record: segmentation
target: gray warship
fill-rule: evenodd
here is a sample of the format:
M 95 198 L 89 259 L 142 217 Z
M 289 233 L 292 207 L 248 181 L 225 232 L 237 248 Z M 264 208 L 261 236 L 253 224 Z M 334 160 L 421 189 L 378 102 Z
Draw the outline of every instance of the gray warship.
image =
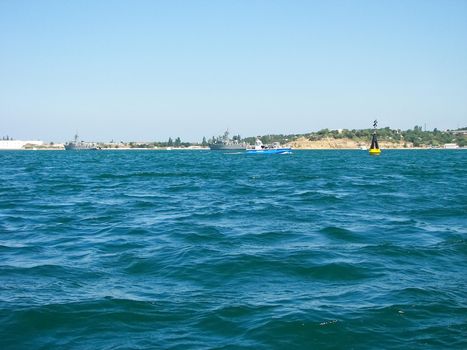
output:
M 77 134 L 76 134 L 73 141 L 67 142 L 64 146 L 66 151 L 67 150 L 99 150 L 100 148 L 94 143 L 79 141 L 79 138 Z
M 208 145 L 211 150 L 231 151 L 233 150 L 235 151 L 246 150 L 248 144 L 240 142 L 239 137 L 235 137 L 231 140 L 229 136 L 229 131 L 227 130 L 222 137 L 218 137 L 216 141 L 215 142 Z

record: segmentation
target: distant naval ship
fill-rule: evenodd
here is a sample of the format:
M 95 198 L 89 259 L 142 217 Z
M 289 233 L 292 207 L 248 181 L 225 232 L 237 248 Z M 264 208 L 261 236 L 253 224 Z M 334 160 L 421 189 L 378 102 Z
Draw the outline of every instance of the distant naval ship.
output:
M 76 134 L 74 138 L 74 141 L 67 142 L 64 146 L 66 151 L 67 150 L 97 150 L 101 148 L 97 147 L 95 143 L 86 142 L 78 140 L 78 135 Z
M 247 146 L 245 143 L 240 143 L 238 139 L 230 139 L 228 129 L 221 138 L 220 136 L 215 143 L 211 143 L 208 145 L 211 150 L 220 150 L 224 151 L 229 150 L 246 150 Z

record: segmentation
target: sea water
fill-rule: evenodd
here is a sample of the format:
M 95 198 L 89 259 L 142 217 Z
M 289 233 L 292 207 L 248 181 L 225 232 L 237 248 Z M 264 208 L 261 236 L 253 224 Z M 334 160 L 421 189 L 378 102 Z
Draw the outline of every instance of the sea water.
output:
M 0 152 L 0 349 L 433 349 L 467 349 L 467 150 L 404 151 L 384 151 L 380 157 L 372 157 L 363 151 L 296 151 L 291 155 L 252 155 L 207 151 L 8 151 Z

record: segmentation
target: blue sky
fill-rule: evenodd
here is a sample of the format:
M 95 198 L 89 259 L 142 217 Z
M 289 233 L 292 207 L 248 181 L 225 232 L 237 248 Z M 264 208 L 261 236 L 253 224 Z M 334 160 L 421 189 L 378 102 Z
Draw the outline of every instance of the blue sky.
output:
M 0 0 L 0 136 L 9 135 L 19 139 L 30 138 L 59 141 L 71 139 L 76 131 L 86 140 L 165 140 L 173 136 L 192 142 L 221 133 L 227 128 L 244 136 L 273 133 L 302 133 L 325 128 L 371 128 L 373 119 L 378 118 L 381 126 L 406 129 L 426 124 L 427 128 L 449 129 L 467 125 L 467 0 L 420 1 L 293 1 L 222 0 L 202 1 L 154 0 L 46 1 Z

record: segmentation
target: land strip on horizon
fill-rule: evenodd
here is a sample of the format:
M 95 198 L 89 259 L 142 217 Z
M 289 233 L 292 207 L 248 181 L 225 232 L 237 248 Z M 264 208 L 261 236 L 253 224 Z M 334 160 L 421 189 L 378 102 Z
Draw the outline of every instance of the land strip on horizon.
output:
M 374 129 L 342 129 L 334 130 L 324 129 L 319 131 L 301 134 L 292 134 L 286 135 L 282 134 L 264 135 L 259 137 L 264 144 L 269 144 L 275 142 L 297 149 L 359 149 L 368 147 Z M 423 130 L 421 126 L 416 126 L 412 129 L 405 130 L 386 128 L 376 129 L 381 148 L 407 149 L 420 148 L 444 148 L 467 147 L 467 127 L 451 130 L 442 131 L 435 129 L 431 131 Z M 206 149 L 209 144 L 221 141 L 223 136 L 209 138 L 205 138 L 200 142 L 184 142 L 178 137 L 167 141 L 119 142 L 112 141 L 108 142 L 89 142 L 103 149 L 165 149 L 169 148 L 182 149 Z M 63 149 L 65 144 L 52 142 L 46 143 L 39 141 L 20 141 L 14 140 L 8 136 L 4 136 L 0 141 L 0 149 Z M 238 135 L 232 137 L 237 141 L 252 145 L 257 137 L 250 137 L 242 138 Z

